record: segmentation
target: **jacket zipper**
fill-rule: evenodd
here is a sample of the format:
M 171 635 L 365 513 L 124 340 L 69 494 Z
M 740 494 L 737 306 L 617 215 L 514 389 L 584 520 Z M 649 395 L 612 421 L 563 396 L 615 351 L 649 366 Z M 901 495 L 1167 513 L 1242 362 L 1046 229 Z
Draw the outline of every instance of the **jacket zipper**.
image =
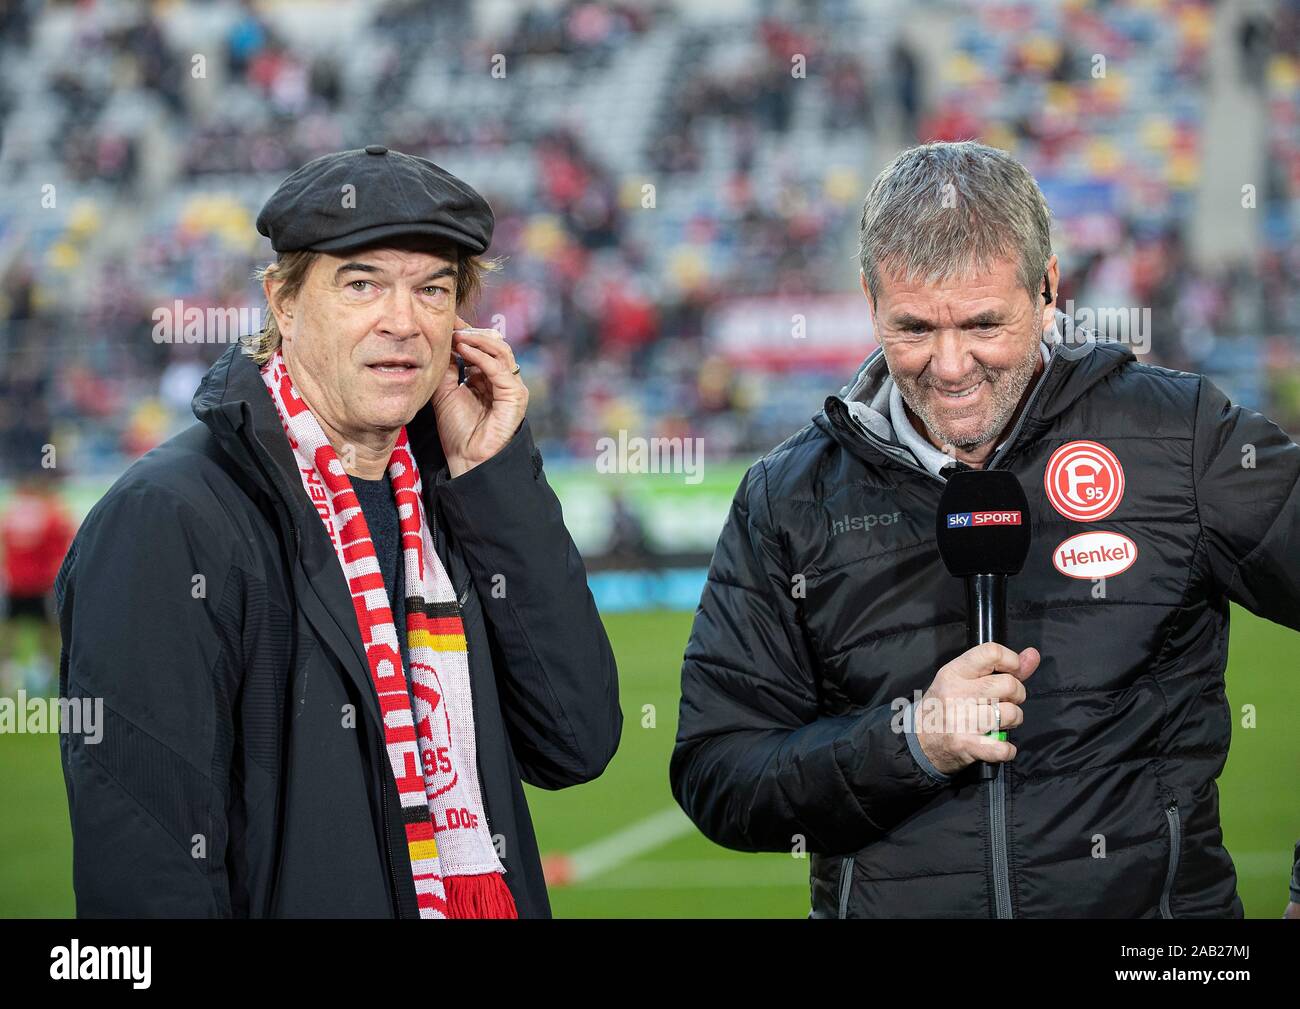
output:
M 994 878 L 995 914 L 997 918 L 1014 918 L 1011 903 L 1005 809 L 1005 763 L 999 763 L 994 776 L 990 779 L 989 802 Z
M 839 883 L 838 918 L 843 919 L 847 918 L 848 904 L 851 890 L 852 872 L 852 867 L 855 861 L 854 855 L 842 858 Z
M 989 812 L 993 867 L 993 882 L 995 902 L 995 917 L 1000 918 L 1014 918 L 1011 906 L 1005 811 L 1005 789 L 1004 766 L 1000 762 L 993 777 L 989 779 Z M 943 478 L 931 472 L 889 452 L 891 458 L 941 483 L 945 482 Z M 884 451 L 889 447 L 885 443 L 854 422 L 854 428 Z M 1020 422 L 1006 444 L 1010 445 L 1020 426 Z M 1020 421 L 1028 414 L 1030 404 L 1027 404 Z M 841 911 L 845 910 L 842 893 Z
M 489 842 L 496 851 L 495 836 L 492 831 L 492 820 L 488 798 L 487 779 L 483 774 L 480 749 L 476 745 L 475 752 L 476 771 L 478 776 L 480 797 L 482 803 L 485 828 L 489 835 Z M 472 710 L 476 725 L 482 724 L 478 704 L 479 696 L 472 683 L 472 669 L 470 669 L 470 687 Z M 465 589 L 458 599 L 458 605 L 462 610 L 462 622 L 464 605 L 473 588 L 472 573 L 467 579 Z M 504 870 L 502 877 L 503 884 L 509 872 L 503 857 L 497 856 Z M 466 633 L 467 665 L 469 662 L 468 633 Z M 481 613 L 482 618 L 486 627 L 486 613 Z
M 395 918 L 402 919 L 401 906 L 390 836 L 388 809 L 388 792 L 386 776 L 387 764 L 381 762 L 380 770 L 381 792 L 381 801 L 385 850 L 390 881 L 392 886 L 392 898 Z
M 1162 918 L 1173 918 L 1169 901 L 1179 863 L 1181 843 L 1181 822 L 1176 800 L 1171 800 L 1164 810 L 1168 823 L 1170 834 L 1170 850 L 1167 873 L 1160 899 L 1160 912 Z
M 1011 902 L 1005 803 L 1006 781 L 1003 763 L 999 763 L 995 774 L 989 781 L 989 809 L 993 864 L 993 877 L 996 918 L 1014 918 Z M 1046 382 L 1050 371 L 1056 362 L 1058 347 L 1053 347 L 1044 368 L 1044 372 L 1021 413 L 1012 432 L 989 460 L 984 469 L 994 469 L 1015 442 Z M 942 483 L 943 478 L 893 452 L 891 447 L 854 421 L 853 428 L 891 458 Z M 844 876 L 842 867 L 841 886 L 841 917 L 845 916 L 847 894 L 844 889 Z M 1162 909 L 1168 909 L 1162 900 Z
M 1005 801 L 1006 787 L 1006 764 L 1001 762 L 990 782 L 990 819 L 992 835 L 994 879 L 995 913 L 998 918 L 1014 918 L 1011 900 Z M 1015 443 L 1037 399 L 1045 386 L 1050 372 L 1057 360 L 1058 347 L 1053 347 L 1044 368 L 1044 373 L 1022 411 L 1011 433 L 989 461 L 986 468 L 993 470 Z

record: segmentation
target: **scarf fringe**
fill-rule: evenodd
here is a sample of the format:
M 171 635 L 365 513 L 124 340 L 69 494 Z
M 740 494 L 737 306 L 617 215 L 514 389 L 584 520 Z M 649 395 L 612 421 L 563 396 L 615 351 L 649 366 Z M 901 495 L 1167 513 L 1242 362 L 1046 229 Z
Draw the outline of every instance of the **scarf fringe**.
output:
M 448 908 L 448 917 L 453 919 L 477 918 L 514 919 L 519 917 L 512 895 L 498 872 L 475 875 L 454 875 L 445 877 L 443 881 L 447 896 Z

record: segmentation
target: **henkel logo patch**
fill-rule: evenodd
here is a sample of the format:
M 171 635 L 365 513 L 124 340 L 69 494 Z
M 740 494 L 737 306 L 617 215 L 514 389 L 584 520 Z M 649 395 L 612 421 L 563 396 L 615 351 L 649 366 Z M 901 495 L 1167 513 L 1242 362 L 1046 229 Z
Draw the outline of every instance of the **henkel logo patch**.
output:
M 1053 564 L 1060 573 L 1073 578 L 1090 580 L 1117 575 L 1127 570 L 1136 560 L 1137 548 L 1133 540 L 1121 534 L 1107 531 L 1097 531 L 1077 534 L 1066 539 L 1053 550 Z
M 947 529 L 994 526 L 1021 525 L 1021 511 L 979 511 L 966 513 L 951 513 L 947 515 Z
M 1109 516 L 1122 500 L 1125 483 L 1123 469 L 1115 455 L 1103 445 L 1090 441 L 1075 441 L 1062 446 L 1051 455 L 1045 471 L 1044 484 L 1049 503 L 1064 517 L 1078 522 L 1092 522 Z

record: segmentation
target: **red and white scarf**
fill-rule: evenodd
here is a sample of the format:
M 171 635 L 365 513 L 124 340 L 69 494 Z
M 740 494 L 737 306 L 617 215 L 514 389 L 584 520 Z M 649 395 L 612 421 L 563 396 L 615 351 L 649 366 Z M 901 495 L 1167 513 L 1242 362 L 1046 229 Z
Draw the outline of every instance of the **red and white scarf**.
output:
M 420 474 L 409 449 L 406 428 L 402 428 L 387 466 L 398 511 L 405 572 L 406 631 L 416 709 L 412 712 L 391 606 L 363 512 L 344 468 L 317 421 L 291 381 L 280 350 L 260 370 L 288 437 L 305 489 L 329 535 L 350 590 L 370 672 L 383 718 L 385 743 L 402 810 L 420 918 L 514 918 L 518 916 L 488 829 L 477 776 L 476 746 L 465 634 L 454 588 L 435 550 L 422 501 Z

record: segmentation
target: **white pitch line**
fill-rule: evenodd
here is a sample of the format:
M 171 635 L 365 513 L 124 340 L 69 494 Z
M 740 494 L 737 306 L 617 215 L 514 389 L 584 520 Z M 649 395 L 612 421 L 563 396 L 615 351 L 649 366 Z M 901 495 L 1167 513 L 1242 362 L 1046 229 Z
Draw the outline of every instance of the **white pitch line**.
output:
M 695 826 L 677 805 L 673 805 L 572 852 L 569 856 L 572 872 L 572 883 L 577 884 L 631 861 L 694 830 Z
M 668 861 L 638 866 L 627 866 L 640 857 L 693 831 L 695 826 L 677 805 L 673 805 L 572 852 L 568 857 L 572 873 L 567 885 L 586 884 L 595 888 L 676 889 L 775 886 L 791 885 L 792 881 L 776 863 L 764 859 L 758 864 L 725 860 Z M 1238 876 L 1257 876 L 1284 872 L 1290 865 L 1291 853 L 1286 851 L 1237 853 L 1233 857 Z M 629 867 L 616 878 L 592 885 L 589 881 L 622 866 Z

